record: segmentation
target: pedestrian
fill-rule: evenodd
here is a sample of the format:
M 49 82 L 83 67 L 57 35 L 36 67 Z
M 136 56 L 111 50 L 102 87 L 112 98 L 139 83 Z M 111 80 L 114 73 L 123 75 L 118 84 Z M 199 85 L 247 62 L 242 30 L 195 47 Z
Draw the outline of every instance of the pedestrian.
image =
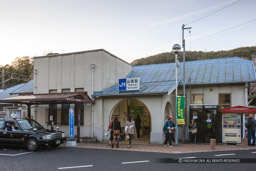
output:
M 109 131 L 110 129 L 110 134 L 109 143 L 110 147 L 112 145 L 113 137 L 113 129 L 111 129 L 112 125 L 114 121 L 115 120 L 112 120 L 109 125 L 108 130 Z
M 246 122 L 246 127 L 248 130 L 248 146 L 251 146 L 252 145 L 255 146 L 255 132 L 256 122 L 254 118 L 253 119 L 253 114 L 249 114 L 249 118 L 247 124 Z M 253 139 L 253 143 L 251 144 L 251 138 Z
M 130 117 L 128 121 L 126 123 L 126 129 L 127 127 L 126 133 L 128 134 L 129 138 L 129 143 L 128 148 L 131 148 L 132 140 L 133 136 L 135 135 L 136 138 L 136 127 L 135 129 L 136 125 L 135 127 L 135 122 L 134 122 L 132 117 Z
M 137 138 L 141 137 L 140 136 L 141 122 L 141 120 L 138 114 L 137 117 L 135 121 L 136 129 L 137 134 Z
M 192 119 L 190 124 L 189 125 L 188 129 L 189 131 L 190 144 L 195 144 L 196 142 L 197 127 L 197 126 L 194 119 Z
M 169 116 L 168 118 L 168 122 L 167 120 L 166 122 L 163 129 L 165 133 L 165 137 L 164 146 L 167 146 L 167 141 L 169 141 L 169 147 L 172 147 L 172 142 L 174 134 L 175 126 L 175 125 L 172 120 L 173 120 L 173 117 Z
M 113 137 L 112 148 L 114 147 L 115 143 L 116 140 L 116 146 L 118 149 L 119 145 L 119 139 L 121 131 L 121 126 L 120 122 L 117 117 L 117 115 L 114 119 L 112 126 L 111 124 L 111 128 L 113 131 Z

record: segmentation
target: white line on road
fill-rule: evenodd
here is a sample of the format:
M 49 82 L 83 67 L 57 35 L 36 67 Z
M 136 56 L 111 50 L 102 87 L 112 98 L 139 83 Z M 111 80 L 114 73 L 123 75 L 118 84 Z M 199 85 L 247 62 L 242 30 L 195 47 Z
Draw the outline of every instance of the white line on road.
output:
M 93 165 L 85 165 L 81 166 L 73 166 L 67 167 L 63 167 L 57 168 L 60 170 L 65 169 L 69 169 L 82 168 L 89 167 L 93 167 Z
M 120 163 L 122 164 L 129 164 L 142 163 L 146 163 L 151 162 L 149 160 L 145 160 L 143 161 L 139 161 L 125 162 Z
M 25 153 L 12 154 L 6 154 L 0 153 L 0 156 L 8 156 L 13 157 L 26 154 L 33 153 L 31 152 L 23 152 Z
M 181 157 L 181 159 L 186 159 L 193 158 L 197 158 L 195 157 Z
M 217 157 L 222 156 L 228 156 L 237 155 L 235 153 L 232 153 L 228 154 L 219 154 L 214 156 L 219 156 Z
M 254 152 L 250 152 L 252 153 L 256 153 L 256 151 Z

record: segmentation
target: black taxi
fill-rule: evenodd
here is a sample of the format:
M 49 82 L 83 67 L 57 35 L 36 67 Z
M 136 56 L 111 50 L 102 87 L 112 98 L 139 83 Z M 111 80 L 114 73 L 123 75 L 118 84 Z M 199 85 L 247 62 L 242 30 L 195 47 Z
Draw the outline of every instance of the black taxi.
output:
M 46 146 L 57 147 L 61 144 L 67 141 L 64 133 L 60 131 L 51 131 L 47 129 L 44 128 L 44 127 L 34 120 L 30 119 L 29 120 L 23 119 L 11 119 L 3 118 L 5 119 L 0 119 L 0 145 L 4 146 L 9 145 L 19 146 L 23 146 L 27 147 L 29 151 L 35 151 L 39 148 L 43 146 Z

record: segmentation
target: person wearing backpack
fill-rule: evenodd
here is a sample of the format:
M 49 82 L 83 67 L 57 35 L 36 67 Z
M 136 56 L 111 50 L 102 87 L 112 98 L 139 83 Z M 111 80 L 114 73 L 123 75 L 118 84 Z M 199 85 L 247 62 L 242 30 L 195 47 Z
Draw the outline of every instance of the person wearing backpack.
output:
M 165 137 L 164 146 L 167 146 L 167 141 L 169 141 L 169 147 L 172 147 L 172 141 L 174 138 L 174 134 L 175 124 L 172 122 L 173 118 L 174 117 L 169 116 L 168 118 L 168 122 L 167 120 L 166 122 L 163 129 L 165 133 Z
M 255 132 L 256 122 L 254 118 L 253 119 L 253 114 L 249 114 L 249 118 L 247 124 L 246 122 L 246 127 L 248 130 L 248 138 L 247 136 L 248 140 L 248 146 L 252 146 L 251 145 L 255 146 Z M 251 144 L 251 137 L 253 140 L 253 144 Z

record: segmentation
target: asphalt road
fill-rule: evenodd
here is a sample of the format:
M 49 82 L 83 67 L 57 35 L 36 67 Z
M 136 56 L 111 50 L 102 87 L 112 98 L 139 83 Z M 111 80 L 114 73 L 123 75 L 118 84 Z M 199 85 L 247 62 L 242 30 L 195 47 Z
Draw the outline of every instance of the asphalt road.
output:
M 130 170 L 135 171 L 139 170 L 154 171 L 164 171 L 173 170 L 177 171 L 182 170 L 195 170 L 199 171 L 208 170 L 223 170 L 227 171 L 230 170 L 234 171 L 237 170 L 256 171 L 256 150 L 223 151 L 221 152 L 210 152 L 179 154 L 152 153 L 148 152 L 141 152 L 123 151 L 113 150 L 95 149 L 73 148 L 61 147 L 54 149 L 42 149 L 36 152 L 29 152 L 24 149 L 14 148 L 0 148 L 0 171 L 34 171 L 43 170 L 47 171 L 56 170 L 78 171 L 82 170 L 89 171 L 93 170 L 102 171 L 113 170 L 118 171 L 122 170 L 126 171 Z M 221 162 L 236 162 L 234 163 L 219 163 Z M 177 162 L 182 160 L 183 163 Z M 223 160 L 227 158 L 230 160 Z M 195 161 L 197 163 L 190 163 Z M 246 163 L 240 163 L 242 162 L 248 162 Z

